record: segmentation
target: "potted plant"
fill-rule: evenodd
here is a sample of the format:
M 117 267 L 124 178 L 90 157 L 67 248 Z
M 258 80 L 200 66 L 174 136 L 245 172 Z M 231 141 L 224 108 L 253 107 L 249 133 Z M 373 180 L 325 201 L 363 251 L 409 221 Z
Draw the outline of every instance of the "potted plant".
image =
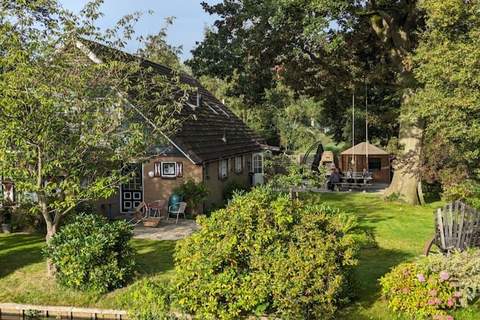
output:
M 184 183 L 180 186 L 175 189 L 173 193 L 179 194 L 187 204 L 187 208 L 192 215 L 193 216 L 197 216 L 199 207 L 205 199 L 206 200 L 208 195 L 208 191 L 206 187 L 203 183 L 196 183 L 192 180 L 188 180 L 188 181 Z

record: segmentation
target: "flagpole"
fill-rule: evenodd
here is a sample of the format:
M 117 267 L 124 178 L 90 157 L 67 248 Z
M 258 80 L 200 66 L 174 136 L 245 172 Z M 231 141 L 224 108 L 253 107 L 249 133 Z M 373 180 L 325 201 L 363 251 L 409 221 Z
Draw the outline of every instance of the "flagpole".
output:
M 355 106 L 355 90 L 353 90 L 352 97 L 352 139 L 353 155 L 352 162 L 353 168 L 353 172 L 356 172 L 356 168 L 355 149 Z
M 365 131 L 366 137 L 366 165 L 367 173 L 369 170 L 369 161 L 368 163 L 369 158 L 368 149 L 369 145 L 368 126 L 368 90 L 367 83 L 365 80 L 365 127 L 366 133 Z

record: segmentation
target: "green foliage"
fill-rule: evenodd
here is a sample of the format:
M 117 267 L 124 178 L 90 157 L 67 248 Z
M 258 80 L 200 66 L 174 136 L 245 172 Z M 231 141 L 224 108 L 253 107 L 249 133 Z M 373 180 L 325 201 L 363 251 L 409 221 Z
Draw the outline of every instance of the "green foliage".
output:
M 325 186 L 326 178 L 326 168 L 322 166 L 319 168 L 319 172 L 312 171 L 308 166 L 294 163 L 290 163 L 284 168 L 285 172 L 274 175 L 270 178 L 269 183 L 272 187 L 284 190 L 292 188 L 308 187 L 321 188 Z
M 401 197 L 399 193 L 393 193 L 389 195 L 385 197 L 384 196 L 385 201 L 392 202 L 397 202 L 401 200 Z
M 438 255 L 432 255 L 414 262 L 402 264 L 396 267 L 388 274 L 381 279 L 382 292 L 388 301 L 389 306 L 393 311 L 402 312 L 410 316 L 423 319 L 433 316 L 446 315 L 447 311 L 466 306 L 480 295 L 480 250 L 474 249 L 463 252 L 456 252 L 448 256 Z
M 42 217 L 37 213 L 32 212 L 28 206 L 21 205 L 12 210 L 12 220 L 11 218 L 12 229 L 15 231 L 33 232 L 38 231 L 44 231 L 44 225 Z
M 267 116 L 271 117 L 274 116 L 274 122 L 278 132 L 280 140 L 280 144 L 285 147 L 286 151 L 304 150 L 320 139 L 324 135 L 319 125 L 321 117 L 322 103 L 306 96 L 296 96 L 293 90 L 287 87 L 283 83 L 279 83 L 273 88 L 265 91 L 265 109 L 273 111 Z
M 422 263 L 426 264 L 429 270 L 434 273 L 439 273 L 443 271 L 446 271 L 452 279 L 454 285 L 456 289 L 460 304 L 465 307 L 480 297 L 480 249 L 470 249 L 463 252 L 455 252 L 446 257 L 442 255 L 432 255 Z
M 414 76 L 421 86 L 412 97 L 410 104 L 411 116 L 423 119 L 426 125 L 424 136 L 425 151 L 424 156 L 424 174 L 427 178 L 434 179 L 441 182 L 448 198 L 457 193 L 463 198 L 460 189 L 466 180 L 480 181 L 480 147 L 480 97 L 477 92 L 480 82 L 480 69 L 477 58 L 480 54 L 480 2 L 451 0 L 441 1 L 428 0 L 420 2 L 420 7 L 427 13 L 426 17 L 427 31 L 423 34 L 414 58 L 415 65 Z
M 175 70 L 181 70 L 185 69 L 178 56 L 182 53 L 182 47 L 176 47 L 169 44 L 167 42 L 168 27 L 174 24 L 175 17 L 167 17 L 165 20 L 165 26 L 160 29 L 157 34 L 140 37 L 140 41 L 144 45 L 137 52 L 138 55 L 146 59 L 169 67 Z
M 201 182 L 197 183 L 193 180 L 189 180 L 174 189 L 174 193 L 181 195 L 185 202 L 187 202 L 188 206 L 194 213 L 200 204 L 207 199 L 208 194 L 208 190 L 204 183 Z
M 424 196 L 426 202 L 429 203 L 441 200 L 442 192 L 442 187 L 440 183 L 438 182 L 429 183 L 424 181 L 422 181 L 422 189 Z M 459 198 L 454 199 L 458 201 Z
M 356 263 L 356 244 L 352 235 L 356 223 L 353 217 L 322 205 L 308 205 L 296 200 L 292 201 L 286 195 L 278 194 L 265 187 L 257 187 L 247 194 L 235 197 L 227 208 L 216 211 L 209 218 L 201 217 L 198 221 L 202 227 L 198 232 L 178 243 L 175 258 L 176 266 L 174 279 L 175 307 L 203 319 L 235 319 L 250 315 L 269 315 L 282 318 L 331 318 L 339 305 L 344 302 L 348 293 L 348 281 L 351 269 Z
M 412 317 L 423 319 L 446 314 L 446 310 L 452 309 L 459 303 L 455 297 L 455 288 L 450 281 L 441 281 L 439 273 L 431 272 L 428 268 L 417 263 L 405 263 L 396 267 L 388 274 L 381 278 L 382 293 L 388 301 L 389 308 L 396 312 L 402 312 Z
M 203 3 L 204 10 L 216 18 L 215 28 L 207 30 L 205 37 L 193 51 L 193 58 L 186 62 L 197 76 L 209 76 L 228 81 L 230 87 L 229 96 L 240 97 L 253 114 L 265 116 L 263 124 L 271 132 L 275 132 L 276 126 L 272 130 L 268 115 L 279 110 L 269 107 L 269 90 L 277 90 L 280 82 L 295 92 L 296 106 L 289 111 L 315 103 L 317 113 L 321 115 L 316 121 L 323 127 L 327 128 L 336 141 L 351 140 L 350 106 L 354 87 L 358 103 L 362 105 L 366 98 L 365 82 L 368 86 L 370 136 L 385 143 L 398 132 L 398 118 L 401 96 L 398 78 L 404 76 L 403 59 L 416 45 L 416 35 L 421 27 L 423 13 L 412 3 L 405 1 L 359 1 L 345 0 L 239 1 L 224 0 L 214 4 Z M 303 139 L 309 139 L 310 130 L 299 130 L 297 134 Z M 365 129 L 357 125 L 356 136 L 363 140 Z M 360 114 L 359 119 L 362 123 L 366 114 Z M 285 133 L 282 139 L 291 139 Z M 292 126 L 292 124 L 284 121 L 283 125 Z
M 55 230 L 62 218 L 81 201 L 110 197 L 116 190 L 116 186 L 125 180 L 126 176 L 123 166 L 131 161 L 140 162 L 148 158 L 151 146 L 164 142 L 156 132 L 171 133 L 179 124 L 171 115 L 179 112 L 187 95 L 187 88 L 179 83 L 177 77 L 166 78 L 153 74 L 151 69 L 140 69 L 139 59 L 128 59 L 122 54 L 81 39 L 85 38 L 121 49 L 132 36 L 132 24 L 139 18 L 137 14 L 128 15 L 121 19 L 117 25 L 105 32 L 96 27 L 96 20 L 103 15 L 99 11 L 102 1 L 97 0 L 89 2 L 78 16 L 62 9 L 57 1 L 34 0 L 30 1 L 2 1 L 0 13 L 0 40 L 2 47 L 0 54 L 0 150 L 0 169 L 2 175 L 12 179 L 18 192 L 36 193 L 38 199 L 32 209 L 43 214 L 50 236 Z M 91 49 L 103 63 L 93 63 L 85 53 Z
M 294 164 L 290 156 L 283 153 L 279 155 L 264 155 L 264 177 L 267 182 L 270 181 L 280 174 L 287 174 L 287 168 Z
M 227 202 L 232 199 L 235 195 L 240 194 L 244 194 L 244 193 L 249 191 L 250 188 L 246 186 L 235 181 L 232 181 L 227 183 L 223 191 L 223 199 Z
M 170 307 L 170 283 L 156 278 L 147 278 L 135 283 L 132 287 L 128 288 L 127 292 L 119 297 L 118 300 L 122 307 L 127 309 L 129 313 L 129 317 L 134 320 L 162 320 L 175 319 L 169 315 Z
M 117 221 L 110 223 L 102 216 L 90 214 L 77 216 L 73 223 L 67 225 L 50 240 L 45 251 L 46 256 L 51 260 L 56 269 L 56 277 L 59 283 L 69 288 L 102 293 L 124 286 L 132 277 L 134 269 L 134 252 L 129 242 L 133 234 L 132 228 L 127 222 Z
M 443 196 L 447 201 L 451 201 L 462 200 L 474 207 L 480 210 L 480 183 L 477 181 L 467 180 L 457 184 L 451 185 L 447 188 L 443 194 Z

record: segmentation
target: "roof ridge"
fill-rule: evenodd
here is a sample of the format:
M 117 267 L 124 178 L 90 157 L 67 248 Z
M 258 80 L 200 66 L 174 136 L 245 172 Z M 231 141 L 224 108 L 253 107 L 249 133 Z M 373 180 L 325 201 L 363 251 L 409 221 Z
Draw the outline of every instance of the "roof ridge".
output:
M 178 72 L 181 82 L 194 86 L 204 96 L 206 101 L 217 106 L 221 112 L 215 113 L 208 108 L 191 108 L 186 105 L 177 116 L 183 120 L 179 131 L 171 135 L 170 139 L 173 144 L 193 162 L 197 164 L 207 161 L 232 156 L 239 153 L 239 147 L 237 142 L 240 140 L 245 141 L 243 145 L 244 153 L 259 151 L 262 148 L 260 143 L 263 139 L 244 123 L 242 119 L 238 116 L 208 90 L 195 78 L 184 71 L 176 70 L 162 64 L 157 63 L 139 56 L 128 53 L 88 39 L 80 39 L 81 42 L 86 41 L 90 51 L 96 55 L 99 54 L 104 56 L 119 54 L 119 58 L 125 57 L 125 59 L 135 59 L 139 61 L 141 66 L 146 68 L 152 67 L 154 72 L 168 76 Z M 209 143 L 202 143 L 189 138 L 201 135 L 212 137 Z M 225 142 L 223 140 L 225 129 L 230 137 Z M 210 146 L 212 141 L 214 142 L 218 141 L 214 148 Z M 203 148 L 210 148 L 210 150 L 203 150 Z

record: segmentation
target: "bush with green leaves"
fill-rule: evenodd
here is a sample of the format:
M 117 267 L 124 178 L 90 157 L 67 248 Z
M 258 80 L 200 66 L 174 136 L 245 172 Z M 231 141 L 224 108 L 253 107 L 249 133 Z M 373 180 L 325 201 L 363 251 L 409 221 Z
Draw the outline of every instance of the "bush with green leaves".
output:
M 452 201 L 461 200 L 465 201 L 466 203 L 475 208 L 480 209 L 480 182 L 474 180 L 468 179 L 460 183 L 451 185 L 445 190 L 443 194 L 443 198 L 448 201 Z
M 122 308 L 127 309 L 129 314 L 129 318 L 135 320 L 162 320 L 175 319 L 170 314 L 170 284 L 168 281 L 157 278 L 145 278 L 128 288 L 125 294 L 119 296 L 118 301 Z
M 207 187 L 201 182 L 197 183 L 192 180 L 188 180 L 181 185 L 174 189 L 174 193 L 178 194 L 182 196 L 184 201 L 188 204 L 188 207 L 191 213 L 195 215 L 200 204 L 207 199 L 208 193 L 209 193 Z
M 399 265 L 381 279 L 382 293 L 387 300 L 390 308 L 394 311 L 400 312 L 419 319 L 434 317 L 439 318 L 447 316 L 449 311 L 461 307 L 465 307 L 471 302 L 478 298 L 480 291 L 480 250 L 474 249 L 462 252 L 453 253 L 448 256 L 438 255 L 432 255 L 426 258 L 422 258 L 416 261 Z
M 101 293 L 124 286 L 133 276 L 134 268 L 134 251 L 130 244 L 130 240 L 133 234 L 132 227 L 127 222 L 121 221 L 109 222 L 105 217 L 94 214 L 83 214 L 76 217 L 73 222 L 63 227 L 48 243 L 45 253 L 57 270 L 55 275 L 60 284 L 70 288 Z
M 358 247 L 353 233 L 357 223 L 354 217 L 326 206 L 311 204 L 291 199 L 285 194 L 276 193 L 267 187 L 258 187 L 246 194 L 235 197 L 227 208 L 216 211 L 209 218 L 201 217 L 197 220 L 201 226 L 200 230 L 177 244 L 173 285 L 175 308 L 202 319 L 237 319 L 245 316 L 266 315 L 282 318 L 328 319 L 333 317 L 337 307 L 348 300 L 351 270 L 357 264 L 356 255 Z
M 225 202 L 227 202 L 233 198 L 235 194 L 242 194 L 250 190 L 249 189 L 249 188 L 244 185 L 239 183 L 235 181 L 230 181 L 232 182 L 227 183 L 223 191 L 223 198 Z

